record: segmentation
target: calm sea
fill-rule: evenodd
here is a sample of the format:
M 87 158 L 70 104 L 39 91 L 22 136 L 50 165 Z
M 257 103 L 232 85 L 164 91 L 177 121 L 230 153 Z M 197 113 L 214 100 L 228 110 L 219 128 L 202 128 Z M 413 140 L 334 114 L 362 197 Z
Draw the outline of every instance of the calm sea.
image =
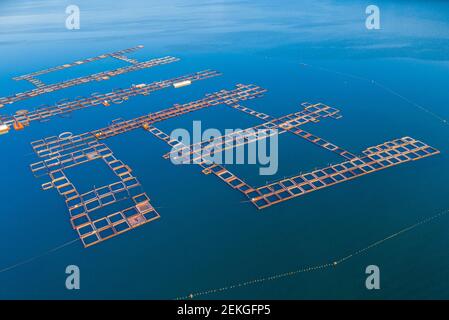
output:
M 73 113 L 69 118 L 58 118 L 0 137 L 0 269 L 22 262 L 27 262 L 0 274 L 0 298 L 110 298 L 167 299 L 330 262 L 382 239 L 414 223 L 448 208 L 449 155 L 448 126 L 416 105 L 449 119 L 448 99 L 449 4 L 442 1 L 377 1 L 381 15 L 381 30 L 365 29 L 365 9 L 370 1 L 190 1 L 77 1 L 81 11 L 81 30 L 65 30 L 65 9 L 73 1 L 16 1 L 0 2 L 0 97 L 30 89 L 32 84 L 11 80 L 14 76 L 141 44 L 146 47 L 131 56 L 141 60 L 171 55 L 181 58 L 180 62 L 126 74 L 104 82 L 79 86 L 8 106 L 0 110 L 4 114 L 54 103 L 59 100 L 172 77 L 209 68 L 221 71 L 224 75 L 180 90 L 166 89 L 107 109 L 99 107 Z M 307 126 L 308 130 L 355 153 L 384 141 L 406 136 L 417 138 L 441 150 L 441 155 L 395 167 L 258 211 L 239 194 L 212 176 L 202 175 L 196 167 L 174 166 L 160 156 L 169 150 L 165 144 L 140 129 L 105 141 L 120 159 L 131 166 L 161 215 L 161 219 L 86 250 L 78 242 L 33 260 L 29 260 L 76 238 L 64 203 L 54 190 L 44 192 L 29 170 L 29 164 L 35 162 L 29 142 L 66 131 L 81 133 L 108 125 L 115 118 L 130 118 L 202 97 L 205 93 L 233 87 L 235 83 L 253 83 L 269 89 L 265 97 L 245 103 L 249 107 L 276 116 L 299 111 L 301 102 L 322 102 L 341 110 L 343 118 L 337 121 L 327 120 Z M 203 296 L 210 299 L 239 298 L 311 299 L 449 298 L 449 216 L 443 216 L 353 258 L 340 266 Z M 258 178 L 255 166 L 230 166 L 245 179 L 256 185 L 340 161 L 335 156 L 293 136 L 280 135 L 279 170 L 275 176 Z M 160 123 L 159 127 L 167 132 L 180 127 L 191 128 L 193 120 L 201 120 L 204 128 L 241 128 L 260 123 L 236 111 L 219 106 Z M 42 76 L 43 81 L 49 83 L 123 66 L 123 62 L 108 59 L 81 67 Z M 104 167 L 86 167 L 67 171 L 86 190 L 103 183 L 110 174 Z M 71 291 L 65 289 L 65 267 L 72 264 L 79 266 L 81 273 L 81 290 Z M 381 273 L 381 290 L 369 291 L 365 288 L 365 267 L 373 264 L 379 266 Z M 375 80 L 407 98 L 409 102 L 373 84 L 370 80 Z

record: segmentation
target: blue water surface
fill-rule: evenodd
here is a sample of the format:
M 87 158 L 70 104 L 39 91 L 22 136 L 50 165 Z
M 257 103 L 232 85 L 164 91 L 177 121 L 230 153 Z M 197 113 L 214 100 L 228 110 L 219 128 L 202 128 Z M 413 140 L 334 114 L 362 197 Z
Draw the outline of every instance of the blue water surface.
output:
M 101 298 L 170 299 L 312 266 L 329 263 L 448 208 L 449 154 L 448 127 L 441 119 L 448 119 L 449 39 L 449 3 L 442 1 L 377 1 L 381 14 L 381 30 L 368 30 L 365 26 L 365 9 L 372 1 L 260 1 L 160 0 L 97 1 L 18 0 L 0 2 L 0 97 L 31 89 L 32 85 L 23 81 L 13 81 L 12 77 L 97 55 L 143 44 L 145 48 L 129 56 L 141 60 L 168 55 L 179 57 L 182 61 L 119 76 L 107 81 L 82 85 L 7 106 L 0 113 L 8 115 L 20 109 L 30 109 L 60 100 L 168 78 L 210 68 L 222 71 L 224 76 L 200 82 L 179 90 L 167 89 L 105 109 L 101 107 L 75 112 L 68 118 L 56 118 L 0 137 L 0 269 L 16 266 L 0 272 L 0 299 L 84 299 Z M 42 180 L 33 178 L 28 165 L 36 161 L 29 142 L 66 131 L 81 133 L 107 126 L 114 118 L 128 119 L 174 105 L 198 99 L 207 93 L 233 87 L 237 83 L 253 83 L 269 89 L 265 97 L 244 103 L 249 107 L 276 116 L 298 111 L 302 101 L 322 102 L 341 110 L 344 118 L 308 125 L 306 129 L 357 154 L 367 147 L 403 136 L 412 136 L 440 149 L 440 155 L 389 169 L 329 188 L 259 211 L 241 195 L 211 175 L 202 175 L 195 166 L 175 166 L 161 157 L 169 147 L 141 129 L 108 139 L 106 143 L 122 161 L 130 165 L 161 215 L 161 219 L 85 250 L 79 241 L 54 251 L 49 250 L 76 239 L 63 199 L 53 190 L 41 191 Z M 208 299 L 342 299 L 449 298 L 449 228 L 449 218 L 444 216 L 353 257 L 339 266 L 201 296 Z M 250 183 L 256 185 L 341 161 L 333 155 L 296 137 L 286 134 L 279 137 L 279 172 L 275 176 L 260 177 L 256 166 L 233 166 L 229 167 Z M 193 120 L 202 120 L 204 128 L 241 128 L 259 124 L 258 120 L 221 106 L 203 110 L 161 123 L 159 127 L 167 132 L 177 128 L 191 129 Z M 127 64 L 113 59 L 106 59 L 83 66 L 45 75 L 39 78 L 49 83 L 120 67 Z M 82 190 L 104 184 L 111 174 L 101 166 L 68 170 Z M 365 287 L 365 268 L 373 263 L 381 269 L 381 289 L 368 291 Z M 77 4 L 81 11 L 81 29 L 70 31 L 65 28 L 66 6 Z M 81 269 L 81 290 L 67 290 L 65 268 L 73 263 Z M 372 79 L 391 89 L 393 93 L 375 84 Z

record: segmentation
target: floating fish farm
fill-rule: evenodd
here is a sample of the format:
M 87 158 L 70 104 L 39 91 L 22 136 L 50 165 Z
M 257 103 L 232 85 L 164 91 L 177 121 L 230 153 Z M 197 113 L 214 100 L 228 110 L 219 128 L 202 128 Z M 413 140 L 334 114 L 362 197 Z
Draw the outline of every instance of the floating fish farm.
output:
M 153 221 L 161 217 L 152 204 L 151 191 L 142 186 L 125 159 L 118 159 L 105 142 L 108 138 L 136 130 L 144 130 L 167 144 L 167 152 L 161 155 L 165 160 L 176 158 L 181 161 L 189 161 L 198 166 L 201 173 L 216 176 L 258 209 L 262 209 L 369 174 L 408 162 L 415 161 L 438 154 L 439 150 L 411 137 L 403 137 L 368 147 L 359 153 L 349 150 L 303 129 L 305 124 L 319 125 L 321 121 L 335 121 L 342 117 L 340 110 L 321 103 L 303 103 L 298 111 L 277 118 L 242 105 L 245 101 L 263 97 L 267 90 L 253 84 L 237 84 L 231 88 L 212 92 L 197 100 L 186 103 L 172 105 L 164 109 L 127 120 L 117 120 L 104 127 L 78 134 L 67 132 L 32 142 L 31 146 L 39 160 L 29 166 L 35 176 L 46 180 L 41 185 L 43 190 L 54 190 L 61 196 L 67 207 L 71 224 L 86 248 Z M 341 162 L 309 172 L 302 173 L 260 186 L 253 186 L 221 164 L 208 161 L 201 156 L 206 152 L 220 152 L 246 145 L 261 139 L 266 139 L 275 134 L 290 134 L 341 157 Z M 128 58 L 126 54 L 139 50 L 144 46 L 131 48 L 86 59 L 17 77 L 13 80 L 31 82 L 37 88 L 0 99 L 0 107 L 54 91 L 94 81 L 101 81 L 125 73 L 179 61 L 171 56 L 141 62 Z M 157 82 L 140 84 L 106 93 L 94 93 L 90 96 L 57 102 L 53 105 L 32 110 L 21 110 L 13 114 L 0 116 L 0 134 L 9 133 L 11 129 L 22 130 L 34 122 L 41 122 L 82 109 L 96 106 L 105 107 L 115 104 L 121 104 L 136 96 L 145 96 L 157 90 L 182 88 L 197 82 L 222 75 L 215 70 L 207 70 Z M 186 146 L 157 127 L 160 122 L 203 109 L 220 107 L 232 109 L 261 121 L 259 125 L 237 131 L 223 136 L 215 142 L 203 141 Z M 38 76 L 55 71 L 70 68 L 107 58 L 112 58 L 126 61 L 130 66 L 48 85 L 39 80 Z M 109 184 L 81 193 L 80 186 L 75 185 L 65 174 L 66 169 L 81 166 L 87 163 L 106 164 L 117 178 Z M 112 214 L 103 209 L 114 204 L 123 204 L 122 208 Z M 267 135 L 257 134 L 263 130 Z M 175 170 L 184 170 L 181 165 Z

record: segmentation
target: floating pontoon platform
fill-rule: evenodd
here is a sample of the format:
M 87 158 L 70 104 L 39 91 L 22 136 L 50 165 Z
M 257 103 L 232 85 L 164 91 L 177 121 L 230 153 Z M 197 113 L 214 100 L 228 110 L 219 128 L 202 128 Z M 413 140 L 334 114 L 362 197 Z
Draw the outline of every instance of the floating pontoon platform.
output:
M 138 46 L 113 53 L 105 54 L 95 57 L 77 61 L 48 69 L 13 78 L 15 80 L 27 80 L 37 87 L 36 89 L 19 93 L 6 97 L 0 97 L 0 108 L 13 103 L 31 98 L 48 93 L 79 85 L 95 81 L 102 81 L 110 79 L 112 77 L 130 72 L 132 72 L 179 61 L 179 58 L 168 56 L 154 59 L 141 62 L 125 57 L 124 54 L 136 51 L 144 46 Z M 121 67 L 113 70 L 100 72 L 94 74 L 60 82 L 53 84 L 46 84 L 34 77 L 68 68 L 110 57 L 125 61 L 131 64 L 130 66 Z
M 117 89 L 111 92 L 102 94 L 96 93 L 88 97 L 78 98 L 74 100 L 70 100 L 62 101 L 54 105 L 46 107 L 42 107 L 31 111 L 23 110 L 13 115 L 7 116 L 0 116 L 0 122 L 6 125 L 12 125 L 15 123 L 24 123 L 28 125 L 32 122 L 37 121 L 46 121 L 56 116 L 62 116 L 67 115 L 77 110 L 98 106 L 108 106 L 112 104 L 120 104 L 132 97 L 142 95 L 146 96 L 153 92 L 167 88 L 171 88 L 176 83 L 183 81 L 188 81 L 193 82 L 203 80 L 221 75 L 219 72 L 212 70 L 205 70 L 199 72 L 166 80 L 153 82 L 148 84 L 141 84 L 124 89 Z

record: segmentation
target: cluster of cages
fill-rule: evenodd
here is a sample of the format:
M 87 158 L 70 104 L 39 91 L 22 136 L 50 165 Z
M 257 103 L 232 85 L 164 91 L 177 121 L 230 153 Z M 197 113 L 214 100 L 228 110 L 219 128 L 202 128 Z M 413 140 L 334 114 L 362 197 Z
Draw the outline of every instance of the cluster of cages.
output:
M 137 129 L 144 129 L 173 148 L 178 145 L 176 152 L 186 151 L 188 157 L 193 156 L 204 174 L 213 174 L 232 188 L 243 193 L 256 208 L 261 209 L 327 187 L 396 165 L 438 154 L 438 150 L 410 137 L 390 141 L 364 150 L 362 156 L 358 156 L 318 136 L 303 130 L 302 125 L 309 123 L 317 123 L 326 118 L 341 119 L 340 111 L 322 103 L 302 103 L 303 110 L 276 118 L 241 105 L 242 101 L 262 97 L 267 90 L 252 84 L 238 84 L 232 89 L 213 92 L 198 100 L 182 104 L 177 104 L 165 109 L 128 120 L 116 119 L 107 127 L 77 135 L 65 134 L 32 142 L 33 149 L 41 160 L 31 165 L 32 172 L 38 177 L 47 176 L 49 180 L 41 185 L 44 190 L 55 189 L 65 200 L 70 216 L 71 223 L 86 248 L 157 219 L 159 215 L 130 167 L 115 157 L 114 153 L 101 140 Z M 270 137 L 256 134 L 260 130 L 277 133 L 290 133 L 342 157 L 344 162 L 256 187 L 251 186 L 221 164 L 204 161 L 199 155 L 206 151 L 220 152 Z M 27 80 L 35 84 L 38 88 L 26 93 L 21 93 L 9 98 L 1 98 L 0 103 L 10 103 L 30 97 L 94 80 L 107 80 L 110 76 L 177 61 L 175 57 L 167 57 L 141 62 L 128 58 L 124 54 L 138 50 L 140 46 L 17 77 L 14 80 Z M 224 105 L 264 121 L 262 124 L 225 135 L 216 144 L 204 141 L 190 145 L 183 145 L 153 125 L 159 122 L 199 110 Z M 22 112 L 6 117 L 0 117 L 0 122 L 10 124 L 19 122 L 42 121 L 53 116 L 67 114 L 76 110 L 98 105 L 120 104 L 136 95 L 147 95 L 154 91 L 173 86 L 177 88 L 198 80 L 204 80 L 221 75 L 218 71 L 206 70 L 196 73 L 148 84 L 136 85 L 126 89 L 117 89 L 106 94 L 95 93 L 88 97 L 62 101 L 50 107 L 39 108 L 31 112 Z M 111 57 L 131 63 L 129 66 L 46 86 L 34 77 L 47 73 L 106 58 Z M 65 170 L 98 160 L 103 161 L 114 174 L 118 180 L 110 184 L 81 193 L 65 174 Z M 106 209 L 117 203 L 125 203 L 124 207 L 110 214 Z M 173 150 L 162 155 L 166 160 L 173 156 Z

